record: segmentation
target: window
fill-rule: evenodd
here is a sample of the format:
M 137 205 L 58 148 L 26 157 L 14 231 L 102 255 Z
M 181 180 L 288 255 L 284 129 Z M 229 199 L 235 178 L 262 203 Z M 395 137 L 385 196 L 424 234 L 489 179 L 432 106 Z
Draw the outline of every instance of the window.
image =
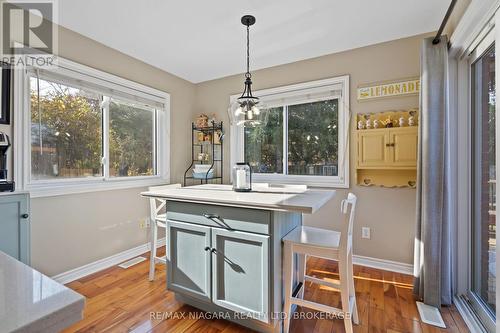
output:
M 150 176 L 155 174 L 154 152 L 155 140 L 155 109 L 142 106 L 135 106 L 129 103 L 114 99 L 111 99 L 109 106 L 110 120 L 109 126 L 110 148 L 110 177 L 116 177 L 139 176 Z
M 23 188 L 30 191 L 33 196 L 40 196 L 92 191 L 104 189 L 145 186 L 168 182 L 168 144 L 167 140 L 169 100 L 168 94 L 76 64 L 62 60 L 59 64 L 59 68 L 51 70 L 31 68 L 24 73 L 18 73 L 18 79 L 24 80 L 26 89 L 22 97 L 28 111 L 20 120 L 19 128 L 24 132 L 24 146 L 29 153 L 22 155 L 23 165 L 15 182 Z
M 244 127 L 233 125 L 232 148 L 232 163 L 244 161 L 250 164 L 256 181 L 271 181 L 289 183 L 302 183 L 314 186 L 325 186 L 348 187 L 349 182 L 347 134 L 349 130 L 348 85 L 348 77 L 343 77 L 260 91 L 255 93 L 261 100 L 261 110 L 265 120 L 253 127 Z M 238 96 L 232 96 L 232 101 Z
M 495 45 L 493 44 L 484 52 L 477 51 L 477 58 L 471 63 L 473 125 L 472 130 L 472 150 L 474 158 L 472 160 L 472 218 L 472 233 L 471 288 L 469 295 L 472 303 L 481 316 L 495 319 L 496 305 L 496 152 L 496 128 L 495 124 L 496 106 L 495 57 Z
M 66 85 L 30 77 L 31 118 L 31 177 L 33 181 L 61 178 L 71 178 L 102 177 L 101 155 L 102 149 L 102 115 L 99 95 Z

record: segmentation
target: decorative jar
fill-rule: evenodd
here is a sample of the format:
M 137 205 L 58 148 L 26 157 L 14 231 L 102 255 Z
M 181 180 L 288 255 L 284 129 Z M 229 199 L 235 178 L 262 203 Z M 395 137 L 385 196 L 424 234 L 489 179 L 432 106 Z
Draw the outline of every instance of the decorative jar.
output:
M 233 190 L 237 192 L 247 192 L 251 191 L 252 187 L 252 172 L 249 163 L 239 162 L 233 167 L 232 172 Z

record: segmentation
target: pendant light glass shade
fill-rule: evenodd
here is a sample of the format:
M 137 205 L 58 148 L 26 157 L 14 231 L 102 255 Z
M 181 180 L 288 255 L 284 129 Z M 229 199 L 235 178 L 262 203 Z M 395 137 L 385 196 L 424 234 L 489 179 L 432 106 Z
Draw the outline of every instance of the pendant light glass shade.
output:
M 235 124 L 239 126 L 254 126 L 262 124 L 263 120 L 261 116 L 262 113 L 258 105 L 260 101 L 258 97 L 253 96 L 252 91 L 252 85 L 251 74 L 249 70 L 249 27 L 255 23 L 255 17 L 250 15 L 246 15 L 241 18 L 241 23 L 247 27 L 247 72 L 245 73 L 244 90 L 242 94 L 232 106 L 230 106 L 229 112 L 233 113 L 229 116 L 234 120 Z
M 233 125 L 249 127 L 253 127 L 261 125 L 265 125 L 267 122 L 268 111 L 267 113 L 264 105 L 260 103 L 258 105 L 252 102 L 253 100 L 242 102 L 239 98 L 230 105 L 228 110 L 229 116 Z

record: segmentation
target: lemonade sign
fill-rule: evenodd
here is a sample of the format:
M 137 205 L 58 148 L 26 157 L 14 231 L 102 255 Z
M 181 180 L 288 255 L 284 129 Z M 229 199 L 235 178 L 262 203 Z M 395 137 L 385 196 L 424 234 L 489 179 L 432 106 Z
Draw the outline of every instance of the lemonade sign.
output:
M 373 84 L 358 88 L 358 101 L 366 100 L 376 98 L 388 97 L 397 96 L 418 94 L 420 90 L 420 79 L 416 78 L 416 79 L 405 80 L 394 82 L 389 83 L 385 83 Z

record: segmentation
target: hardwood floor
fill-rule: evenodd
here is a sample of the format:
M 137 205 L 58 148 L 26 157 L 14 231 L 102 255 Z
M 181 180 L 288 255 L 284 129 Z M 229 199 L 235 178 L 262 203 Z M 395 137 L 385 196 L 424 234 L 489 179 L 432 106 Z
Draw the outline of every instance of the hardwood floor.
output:
M 67 286 L 87 297 L 84 319 L 64 332 L 223 332 L 250 332 L 246 328 L 222 319 L 205 319 L 201 311 L 176 301 L 173 293 L 165 290 L 165 266 L 158 264 L 155 282 L 148 282 L 149 261 L 145 261 L 125 270 L 116 266 L 67 284 Z M 384 332 L 391 333 L 424 332 L 469 332 L 465 324 L 454 306 L 442 308 L 441 312 L 448 329 L 442 329 L 420 322 L 412 291 L 412 276 L 374 269 L 361 266 L 354 266 L 355 286 L 361 325 L 354 326 L 354 332 Z M 291 332 L 344 332 L 343 321 L 333 320 L 321 319 L 292 319 Z M 340 308 L 340 294 L 331 288 L 306 283 L 305 299 L 319 301 Z M 338 280 L 338 270 L 335 262 L 314 258 L 308 260 L 308 274 L 325 279 Z M 303 317 L 314 315 L 315 311 L 298 308 Z M 164 313 L 171 313 L 168 317 Z

